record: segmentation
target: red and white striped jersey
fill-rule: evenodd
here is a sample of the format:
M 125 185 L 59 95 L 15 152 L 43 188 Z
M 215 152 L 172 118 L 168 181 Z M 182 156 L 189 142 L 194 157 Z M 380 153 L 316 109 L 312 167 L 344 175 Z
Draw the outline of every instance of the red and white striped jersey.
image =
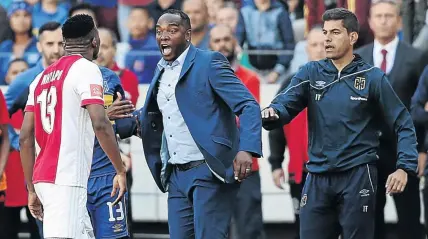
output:
M 30 91 L 25 111 L 34 112 L 35 124 L 36 158 L 33 175 L 33 183 L 45 182 L 60 185 L 86 187 L 91 167 L 95 135 L 89 114 L 84 106 L 94 104 L 104 105 L 103 96 L 103 79 L 98 66 L 79 55 L 72 55 L 63 57 L 40 73 L 30 86 Z

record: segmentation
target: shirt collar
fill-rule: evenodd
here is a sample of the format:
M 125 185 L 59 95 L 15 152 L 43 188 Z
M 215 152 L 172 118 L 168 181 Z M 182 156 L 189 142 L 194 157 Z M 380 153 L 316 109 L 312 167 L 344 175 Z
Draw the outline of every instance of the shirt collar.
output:
M 392 41 L 385 45 L 383 45 L 378 41 L 375 38 L 374 43 L 374 52 L 379 53 L 384 49 L 389 53 L 396 51 L 396 50 L 398 46 L 399 40 L 397 36 L 396 36 L 393 41 Z
M 116 72 L 121 70 L 115 61 L 113 65 L 110 69 L 111 70 Z
M 172 67 L 176 66 L 183 65 L 189 50 L 190 46 L 190 44 L 185 51 L 171 64 L 170 64 Z M 169 63 L 162 58 L 158 63 L 157 65 L 160 71 L 161 70 L 165 68 L 169 65 Z

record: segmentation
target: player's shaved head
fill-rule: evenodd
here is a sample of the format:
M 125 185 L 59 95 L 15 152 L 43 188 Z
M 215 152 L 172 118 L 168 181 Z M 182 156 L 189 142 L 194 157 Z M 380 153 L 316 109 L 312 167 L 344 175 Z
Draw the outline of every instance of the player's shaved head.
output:
M 72 17 L 67 20 L 62 27 L 62 32 L 65 44 L 64 46 L 67 55 L 72 54 L 82 54 L 86 59 L 91 60 L 96 59 L 98 54 L 99 49 L 100 41 L 97 28 L 95 26 L 93 18 L 88 15 L 80 14 Z

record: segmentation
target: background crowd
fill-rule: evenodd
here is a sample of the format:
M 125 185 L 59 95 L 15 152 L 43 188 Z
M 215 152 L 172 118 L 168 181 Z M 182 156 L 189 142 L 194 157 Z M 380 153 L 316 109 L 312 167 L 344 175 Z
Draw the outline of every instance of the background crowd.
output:
M 42 60 L 57 59 L 62 53 L 62 42 L 43 42 L 38 38 L 40 28 L 51 20 L 62 24 L 70 16 L 83 13 L 91 15 L 100 29 L 101 46 L 98 64 L 110 68 L 120 76 L 126 95 L 135 105 L 139 96 L 138 85 L 150 83 L 160 56 L 155 37 L 154 27 L 162 12 L 168 9 L 181 9 L 190 16 L 192 28 L 192 44 L 201 49 L 216 50 L 226 55 L 237 75 L 249 89 L 256 99 L 260 99 L 260 84 L 279 84 L 282 88 L 286 87 L 294 73 L 306 62 L 325 58 L 321 16 L 325 10 L 336 7 L 345 7 L 357 15 L 361 28 L 356 53 L 360 54 L 365 60 L 386 72 L 396 93 L 408 108 L 418 82 L 428 77 L 428 70 L 423 71 L 428 62 L 428 1 L 424 0 L 269 0 L 20 0 L 0 0 L 0 85 L 9 85 L 20 78 L 19 74 L 31 68 L 40 66 Z M 297 229 L 301 187 L 304 183 L 307 142 L 307 130 L 304 111 L 290 126 L 271 132 L 269 136 L 270 153 L 269 160 L 275 185 L 284 188 L 283 179 L 287 177 L 295 211 Z M 11 137 L 11 150 L 7 162 L 0 162 L 0 175 L 7 179 L 7 185 L 0 182 L 0 202 L 4 208 L 0 217 L 0 238 L 17 238 L 17 233 L 21 230 L 20 213 L 27 205 L 27 195 L 16 138 Z M 410 177 L 406 192 L 394 198 L 399 221 L 397 231 L 400 238 L 425 238 L 427 230 L 418 222 L 421 214 L 419 187 L 420 179 L 426 175 L 425 122 L 417 122 L 416 126 L 419 144 L 419 175 Z M 263 238 L 263 226 L 260 185 L 257 160 L 253 160 L 254 175 L 242 185 L 239 197 L 241 207 L 237 209 L 233 222 L 233 238 Z M 379 164 L 379 189 L 383 188 L 384 182 L 395 165 L 395 156 L 391 148 L 381 148 L 379 154 L 382 159 Z M 385 203 L 385 193 L 379 192 L 376 238 L 385 238 L 383 207 Z M 22 111 L 16 110 L 10 117 L 10 130 L 18 134 L 23 118 Z M 380 135 L 380 140 L 389 145 L 394 145 L 395 135 Z M 282 168 L 286 146 L 289 148 L 290 160 L 287 171 Z M 130 157 L 129 142 L 121 142 L 124 157 Z M 31 238 L 38 238 L 37 227 L 30 221 Z M 10 92 L 4 92 L 10 113 L 13 99 Z M 40 44 L 50 44 L 45 50 L 41 50 Z

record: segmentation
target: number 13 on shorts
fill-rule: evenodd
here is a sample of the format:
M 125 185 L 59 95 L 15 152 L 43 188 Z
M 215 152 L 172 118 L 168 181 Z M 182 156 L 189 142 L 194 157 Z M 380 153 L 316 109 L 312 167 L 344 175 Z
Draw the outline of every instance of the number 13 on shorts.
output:
M 109 211 L 109 220 L 110 222 L 121 221 L 125 219 L 125 211 L 123 205 L 123 204 L 120 200 L 116 206 L 113 206 L 113 202 L 107 202 L 107 204 Z

